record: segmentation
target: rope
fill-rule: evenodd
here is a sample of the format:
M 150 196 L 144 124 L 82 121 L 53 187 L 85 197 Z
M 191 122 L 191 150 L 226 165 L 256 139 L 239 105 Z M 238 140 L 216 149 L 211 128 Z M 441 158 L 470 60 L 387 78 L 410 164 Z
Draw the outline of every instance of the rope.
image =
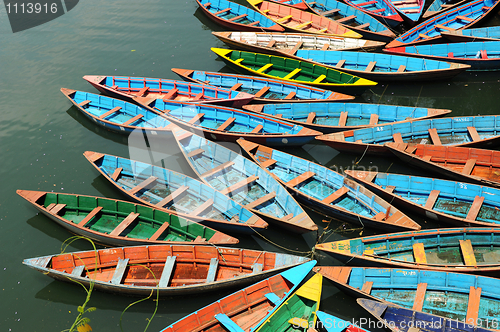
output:
M 366 146 L 365 150 L 362 155 L 360 159 L 357 161 L 355 165 L 358 165 L 361 161 L 365 155 L 369 147 L 369 144 L 366 144 Z

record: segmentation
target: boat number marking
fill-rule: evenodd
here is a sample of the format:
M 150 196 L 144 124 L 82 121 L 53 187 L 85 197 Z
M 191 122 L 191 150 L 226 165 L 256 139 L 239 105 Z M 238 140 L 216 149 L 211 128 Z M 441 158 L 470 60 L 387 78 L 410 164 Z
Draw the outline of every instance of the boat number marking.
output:
M 462 189 L 467 189 L 467 185 L 463 183 L 458 183 L 459 187 Z

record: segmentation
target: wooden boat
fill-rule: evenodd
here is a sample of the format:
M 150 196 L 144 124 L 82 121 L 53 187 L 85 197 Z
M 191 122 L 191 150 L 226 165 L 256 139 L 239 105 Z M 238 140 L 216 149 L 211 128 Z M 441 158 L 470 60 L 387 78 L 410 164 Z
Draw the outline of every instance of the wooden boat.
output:
M 477 317 L 479 308 L 471 308 L 471 314 L 467 313 L 465 321 L 460 321 L 456 319 L 443 317 L 400 307 L 391 304 L 360 298 L 357 300 L 358 304 L 366 310 L 382 323 L 388 330 L 395 332 L 407 332 L 414 331 L 413 329 L 426 331 L 439 329 L 444 332 L 467 332 L 472 330 L 479 332 L 491 332 L 495 330 L 480 327 L 481 323 Z M 469 322 L 468 318 L 473 318 L 474 322 Z
M 164 79 L 116 76 L 93 76 L 87 75 L 82 77 L 102 93 L 120 99 L 130 102 L 139 97 L 148 100 L 158 99 L 213 104 L 211 103 L 238 107 L 247 103 L 253 99 L 253 95 L 247 93 L 215 87 L 207 85 L 188 82 Z
M 146 206 L 118 200 L 91 196 L 58 193 L 38 191 L 16 190 L 17 194 L 25 199 L 46 216 L 73 233 L 86 237 L 103 244 L 115 246 L 159 244 L 183 244 L 187 243 L 198 244 L 204 244 L 211 243 L 220 245 L 239 243 L 237 239 L 192 221 L 173 214 Z
M 302 145 L 315 139 L 314 137 L 321 134 L 320 132 L 263 115 L 238 109 L 214 105 L 210 105 L 175 102 L 167 102 L 157 99 L 148 104 L 142 104 L 141 100 L 136 99 L 136 101 L 146 108 L 163 116 L 173 123 L 187 130 L 201 132 L 215 140 L 235 142 L 239 138 L 244 137 L 249 140 L 272 145 Z
M 336 37 L 332 36 L 323 36 L 301 33 L 273 33 L 251 32 L 212 32 L 212 34 L 231 47 L 248 51 L 263 53 L 280 56 L 294 57 L 298 50 L 328 50 L 332 51 L 347 50 L 374 51 L 383 47 L 387 43 L 362 39 Z
M 201 9 L 210 19 L 218 24 L 233 30 L 248 31 L 284 31 L 284 28 L 270 19 L 260 13 L 249 8 L 233 2 L 225 0 L 196 0 L 196 1 Z
M 443 58 L 434 60 L 424 59 L 418 59 L 402 55 L 391 55 L 375 53 L 348 51 L 299 50 L 292 56 L 300 60 L 340 70 L 344 72 L 371 80 L 382 81 L 412 81 L 447 79 L 457 75 L 466 70 L 471 68 L 469 65 L 450 62 Z M 397 50 L 397 48 L 386 51 Z
M 251 161 L 239 154 L 221 145 L 181 129 L 177 129 L 172 131 L 183 154 L 193 170 L 203 182 L 225 194 L 268 221 L 295 232 L 302 233 L 317 230 L 317 226 L 295 200 L 276 179 Z
M 271 102 L 276 103 L 281 102 L 292 103 L 297 103 L 327 101 L 345 101 L 354 99 L 356 97 L 305 85 L 293 83 L 261 77 L 224 73 L 172 68 L 173 71 L 184 79 L 197 82 L 205 82 L 211 85 L 229 88 L 254 94 L 254 101 L 261 102 Z
M 317 318 L 316 313 L 319 308 L 322 289 L 322 282 L 323 276 L 320 274 L 315 274 L 284 302 L 255 332 L 274 332 L 278 331 L 287 332 L 297 331 L 297 327 L 307 327 L 316 325 Z
M 238 291 L 196 311 L 161 330 L 161 332 L 165 332 L 188 331 L 192 332 L 211 331 L 238 331 L 253 332 L 277 310 L 281 304 L 285 302 L 315 265 L 317 261 L 311 261 L 290 269 L 260 282 Z
M 246 0 L 257 11 L 289 30 L 302 33 L 308 33 L 322 35 L 355 38 L 361 38 L 362 36 L 356 32 L 345 27 L 336 22 L 325 17 L 274 2 L 259 0 Z
M 462 5 L 465 3 L 471 1 L 469 0 L 463 0 L 453 1 L 453 3 L 450 3 L 450 1 L 444 0 L 434 0 L 429 6 L 423 14 L 422 19 L 426 20 L 439 14 L 443 13 L 443 12 Z
M 328 18 L 334 20 L 338 23 L 360 34 L 364 38 L 374 40 L 378 40 L 386 42 L 395 38 L 396 36 L 389 28 L 367 13 L 362 11 L 359 9 L 345 4 L 339 1 L 333 0 L 319 0 L 306 2 L 311 10 L 317 14 Z
M 406 163 L 447 176 L 447 177 L 458 181 L 462 181 L 496 187 L 500 187 L 500 152 L 492 150 L 468 148 L 445 146 L 433 146 L 417 144 L 409 144 L 387 143 L 386 145 L 392 153 Z
M 204 225 L 225 231 L 234 232 L 253 233 L 267 227 L 267 223 L 234 201 L 210 187 L 185 175 L 160 167 L 141 162 L 119 157 L 90 151 L 86 151 L 84 155 L 91 164 L 109 181 L 123 193 L 133 200 L 160 210 L 171 212 Z
M 422 15 L 425 2 L 424 0 L 390 0 L 391 3 L 398 12 L 405 22 L 412 26 L 415 25 Z
M 312 265 L 308 258 L 264 251 L 209 246 L 187 245 L 164 245 L 157 245 L 126 247 L 83 251 L 38 257 L 24 260 L 23 264 L 59 280 L 77 282 L 86 286 L 93 282 L 96 289 L 122 294 L 146 296 L 155 291 L 161 296 L 196 294 L 232 287 L 240 287 L 263 279 L 287 269 L 298 267 L 304 264 Z
M 330 68 L 288 58 L 249 52 L 215 48 L 210 49 L 219 56 L 231 67 L 238 71 L 247 72 L 251 74 L 295 83 L 306 84 L 318 87 L 333 89 L 342 93 L 362 94 L 368 88 L 378 83 L 368 80 Z
M 498 143 L 500 136 L 496 133 L 500 131 L 500 116 L 470 116 L 468 117 L 452 117 L 406 122 L 394 124 L 388 124 L 381 126 L 329 134 L 317 137 L 317 139 L 336 149 L 362 153 L 375 153 L 388 154 L 389 150 L 382 144 L 391 142 L 400 143 L 414 143 L 434 145 L 449 145 L 471 147 L 488 147 Z
M 318 327 L 322 327 L 326 332 L 371 332 L 355 325 L 349 321 L 344 320 L 340 318 L 326 313 L 322 311 L 317 311 L 316 314 L 318 318 L 319 322 Z
M 472 27 L 491 13 L 495 12 L 495 8 L 500 2 L 500 0 L 476 0 L 464 4 L 453 9 L 448 10 L 425 21 L 407 31 L 388 44 L 387 48 L 426 43 L 434 43 L 441 38 L 440 31 L 445 30 L 458 30 Z
M 425 230 L 362 237 L 325 243 L 317 244 L 314 249 L 324 251 L 338 260 L 357 266 L 367 266 L 422 269 L 435 271 L 458 272 L 497 276 L 500 271 L 500 229 L 490 228 L 475 228 L 460 228 Z
M 456 42 L 467 42 L 490 41 L 500 41 L 500 26 L 489 27 L 468 29 L 457 30 L 451 31 L 441 31 L 441 36 L 449 41 Z
M 302 0 L 268 0 L 282 5 L 286 5 L 297 9 L 303 10 L 307 10 L 308 8 L 307 4 Z
M 451 112 L 451 110 L 425 108 L 419 107 L 420 108 L 402 106 L 375 104 L 351 103 L 339 103 L 319 102 L 317 103 L 287 104 L 263 104 L 247 105 L 243 106 L 244 109 L 258 113 L 262 113 L 272 117 L 278 118 L 322 132 L 327 133 L 371 127 L 385 124 L 405 121 L 420 120 L 442 116 Z
M 472 66 L 466 70 L 496 70 L 500 69 L 500 41 L 484 41 L 482 42 L 471 42 L 427 45 L 420 45 L 404 46 L 387 49 L 384 49 L 385 52 L 393 54 L 409 56 L 427 59 L 446 61 L 451 61 Z
M 343 267 L 336 266 L 326 267 L 322 266 L 314 269 L 333 282 L 340 289 L 356 297 L 360 297 L 394 304 L 398 306 L 455 320 L 463 321 L 467 318 L 468 323 L 474 322 L 479 318 L 484 322 L 487 318 L 491 322 L 500 315 L 500 279 L 459 273 L 406 269 L 371 268 Z M 425 331 L 444 331 L 439 329 Z M 475 331 L 473 328 L 466 331 Z
M 385 173 L 356 171 L 347 170 L 345 173 L 385 199 L 400 207 L 414 211 L 425 216 L 430 219 L 460 226 L 467 226 L 500 227 L 500 189 L 453 181 L 422 177 Z
M 236 141 L 252 159 L 290 191 L 292 195 L 300 199 L 308 206 L 324 211 L 328 215 L 344 221 L 359 223 L 365 226 L 379 229 L 396 230 L 418 230 L 422 227 L 390 204 L 374 194 L 370 191 L 331 169 L 292 155 L 241 139 Z
M 361 0 L 345 0 L 345 3 L 358 9 L 374 17 L 385 25 L 386 25 L 392 28 L 398 26 L 403 22 L 403 18 L 401 16 L 391 3 L 389 0 L 373 0 L 369 1 Z
M 154 131 L 158 133 L 170 132 L 170 127 L 173 126 L 165 117 L 161 116 L 157 113 L 131 103 L 118 99 L 76 90 L 61 88 L 61 92 L 88 118 L 92 120 L 98 125 L 112 131 L 125 134 L 129 134 L 135 130 L 146 130 L 149 132 Z

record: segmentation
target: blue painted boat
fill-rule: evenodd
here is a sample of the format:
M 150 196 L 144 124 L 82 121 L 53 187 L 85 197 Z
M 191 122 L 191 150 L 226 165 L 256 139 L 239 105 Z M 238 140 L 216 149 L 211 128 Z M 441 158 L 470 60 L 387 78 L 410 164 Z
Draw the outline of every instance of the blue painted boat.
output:
M 475 1 L 466 3 L 453 9 L 446 11 L 441 14 L 434 17 L 423 22 L 409 30 L 388 44 L 388 48 L 424 43 L 432 43 L 441 38 L 440 31 L 445 30 L 456 30 L 468 28 L 479 22 L 489 14 L 495 11 L 496 6 L 500 3 L 500 0 L 477 0 Z
M 336 149 L 362 153 L 366 151 L 368 153 L 377 153 L 388 154 L 388 148 L 382 144 L 391 142 L 442 145 L 448 145 L 472 147 L 485 147 L 492 146 L 500 141 L 500 116 L 468 116 L 464 117 L 451 117 L 435 119 L 405 122 L 348 131 L 320 136 L 315 138 Z
M 255 112 L 278 118 L 325 133 L 329 133 L 371 127 L 391 123 L 418 120 L 443 116 L 451 112 L 450 110 L 425 108 L 377 104 L 347 103 L 333 103 L 324 102 L 320 103 L 282 104 L 261 104 L 247 105 L 243 106 L 244 109 Z
M 197 82 L 204 82 L 211 85 L 238 90 L 255 95 L 255 101 L 264 102 L 284 102 L 288 103 L 293 102 L 304 102 L 335 101 L 343 101 L 355 99 L 355 97 L 315 87 L 262 77 L 234 74 L 173 68 L 172 71 L 186 80 Z
M 237 142 L 255 163 L 275 178 L 295 196 L 310 207 L 324 211 L 326 215 L 351 222 L 358 222 L 365 226 L 379 229 L 396 230 L 419 230 L 421 226 L 390 204 L 363 187 L 332 169 L 292 155 L 241 139 Z
M 316 324 L 318 329 L 322 328 L 328 332 L 370 332 L 353 324 L 352 322 L 344 320 L 340 318 L 326 313 L 322 311 L 317 311 L 316 314 L 320 323 Z
M 267 223 L 244 207 L 208 186 L 190 177 L 167 169 L 141 162 L 101 153 L 87 151 L 83 154 L 91 164 L 109 181 L 123 193 L 133 200 L 160 210 L 165 210 L 207 226 L 230 232 L 254 233 L 267 227 Z
M 135 98 L 139 98 L 145 102 L 148 100 L 160 99 L 212 104 L 218 104 L 239 107 L 247 103 L 253 99 L 253 95 L 207 85 L 159 78 L 130 77 L 120 76 L 97 76 L 87 75 L 82 77 L 102 93 L 118 99 L 122 99 L 129 102 L 133 102 Z
M 500 41 L 484 41 L 482 42 L 470 42 L 458 43 L 406 46 L 384 49 L 384 51 L 389 53 L 443 61 L 451 61 L 472 66 L 466 70 L 500 70 Z
M 443 12 L 462 5 L 463 4 L 470 1 L 471 0 L 448 1 L 450 0 L 434 0 L 429 6 L 426 10 L 422 16 L 422 19 L 426 20 Z
M 474 326 L 477 320 L 484 322 L 488 320 L 492 322 L 500 316 L 500 279 L 459 273 L 420 270 L 402 269 L 344 267 L 336 266 L 328 267 L 323 266 L 313 269 L 333 282 L 342 290 L 356 297 L 360 297 L 394 304 L 398 306 L 455 320 L 464 321 L 467 317 L 467 322 Z M 438 328 L 423 331 L 444 331 Z M 470 328 L 469 332 L 476 330 Z
M 441 36 L 446 39 L 453 42 L 466 42 L 489 41 L 500 41 L 500 26 L 493 26 L 491 27 L 476 28 L 470 29 L 466 29 L 451 31 L 441 31 Z
M 271 0 L 269 1 L 274 2 L 280 4 L 285 5 L 302 10 L 307 10 L 308 8 L 307 4 L 302 0 Z
M 365 38 L 375 40 L 386 41 L 390 41 L 396 37 L 394 33 L 389 28 L 367 13 L 364 12 L 357 8 L 345 4 L 339 1 L 333 0 L 320 0 L 316 1 L 310 1 L 306 2 L 311 10 L 317 14 L 324 16 L 336 21 L 340 24 L 345 25 L 350 29 L 360 34 Z
M 382 23 L 392 28 L 400 25 L 403 21 L 403 19 L 398 12 L 394 7 L 389 0 L 345 0 L 347 4 L 356 8 L 374 17 Z
M 149 132 L 154 131 L 158 133 L 167 132 L 171 132 L 167 127 L 172 124 L 164 117 L 155 112 L 151 112 L 150 110 L 122 100 L 81 91 L 61 88 L 61 92 L 87 117 L 98 125 L 115 132 L 128 134 L 135 130 L 140 129 L 146 130 Z
M 284 31 L 284 28 L 270 19 L 260 13 L 249 8 L 233 2 L 225 0 L 195 0 L 203 12 L 213 21 L 223 26 L 233 30 L 248 31 Z
M 386 328 L 394 332 L 405 332 L 414 331 L 413 329 L 424 331 L 459 332 L 468 332 L 472 331 L 479 332 L 492 332 L 497 326 L 494 327 L 492 322 L 485 324 L 474 318 L 474 322 L 468 322 L 467 315 L 465 321 L 460 321 L 452 318 L 452 319 L 408 309 L 393 305 L 367 299 L 357 299 L 358 304 L 366 310 L 382 323 Z
M 301 233 L 317 230 L 317 226 L 297 202 L 276 179 L 250 160 L 235 152 L 221 145 L 181 129 L 174 129 L 173 133 L 183 154 L 192 168 L 202 181 L 230 197 L 250 210 L 276 225 Z
M 320 250 L 343 262 L 348 262 L 354 266 L 366 266 L 422 269 L 435 271 L 456 272 L 488 275 L 493 277 L 498 276 L 500 269 L 500 228 L 489 228 L 474 227 L 470 228 L 460 228 L 425 230 L 369 236 L 318 244 L 314 248 Z
M 162 329 L 161 332 L 194 331 L 218 331 L 253 332 L 259 327 L 286 301 L 315 265 L 317 261 L 311 261 L 293 268 L 236 292 L 202 308 Z
M 384 199 L 390 201 L 395 205 L 418 213 L 430 219 L 460 226 L 500 227 L 500 189 L 466 183 L 423 177 L 385 173 L 348 170 L 344 172 L 350 177 L 361 183 Z
M 390 2 L 399 13 L 405 22 L 412 26 L 415 25 L 422 15 L 425 2 L 424 0 L 390 0 Z
M 340 70 L 361 77 L 372 80 L 381 81 L 410 81 L 448 79 L 470 68 L 467 64 L 459 64 L 446 61 L 449 59 L 438 59 L 434 60 L 422 59 L 401 55 L 390 55 L 378 53 L 373 53 L 349 51 L 299 50 L 292 56 L 300 60 L 322 65 Z

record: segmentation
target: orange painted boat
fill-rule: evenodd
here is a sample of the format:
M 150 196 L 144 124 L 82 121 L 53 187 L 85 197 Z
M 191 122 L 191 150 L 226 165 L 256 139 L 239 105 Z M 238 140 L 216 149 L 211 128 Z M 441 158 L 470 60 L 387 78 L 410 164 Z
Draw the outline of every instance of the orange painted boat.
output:
M 92 281 L 96 289 L 121 294 L 144 296 L 156 291 L 162 296 L 184 295 L 219 290 L 224 288 L 241 286 L 261 280 L 289 268 L 298 267 L 310 260 L 308 258 L 278 253 L 245 249 L 227 248 L 211 246 L 175 245 L 151 245 L 143 246 L 125 247 L 83 251 L 38 257 L 24 260 L 23 264 L 61 281 L 73 281 L 88 287 Z
M 288 29 L 297 32 L 324 35 L 355 38 L 360 38 L 363 36 L 347 28 L 328 18 L 287 6 L 272 2 L 260 0 L 247 0 L 250 5 L 264 15 Z
M 455 180 L 481 184 L 496 187 L 500 187 L 500 151 L 462 147 L 442 146 L 419 144 L 395 143 L 386 143 L 386 147 L 400 159 L 406 163 L 444 175 Z

